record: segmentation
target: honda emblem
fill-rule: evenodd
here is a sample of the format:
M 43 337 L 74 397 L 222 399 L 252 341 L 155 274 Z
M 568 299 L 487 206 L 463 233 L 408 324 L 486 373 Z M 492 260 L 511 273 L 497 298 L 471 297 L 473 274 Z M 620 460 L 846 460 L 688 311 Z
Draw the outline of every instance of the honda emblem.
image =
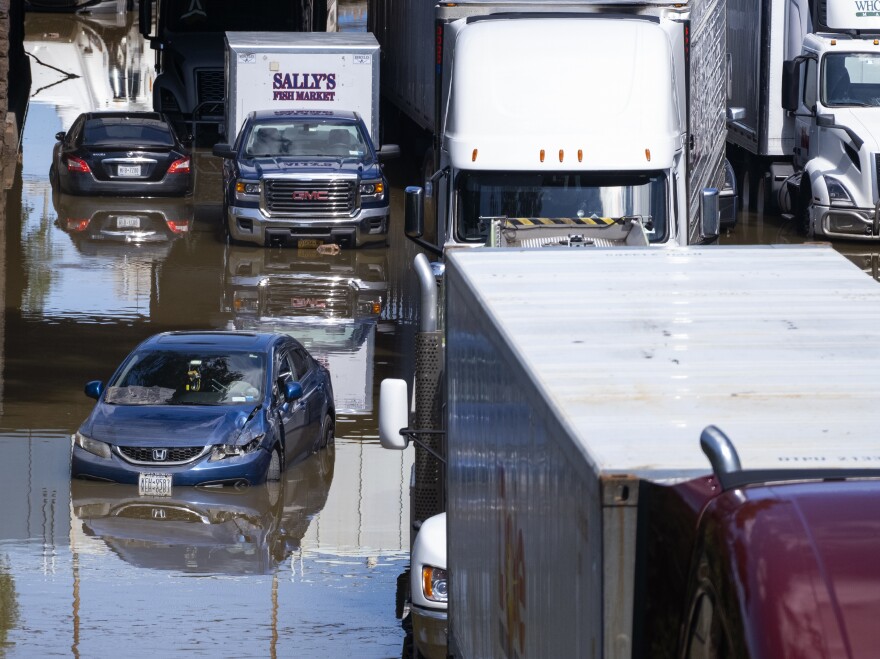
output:
M 153 449 L 152 452 L 153 460 L 157 462 L 161 462 L 166 460 L 168 455 L 168 449 Z

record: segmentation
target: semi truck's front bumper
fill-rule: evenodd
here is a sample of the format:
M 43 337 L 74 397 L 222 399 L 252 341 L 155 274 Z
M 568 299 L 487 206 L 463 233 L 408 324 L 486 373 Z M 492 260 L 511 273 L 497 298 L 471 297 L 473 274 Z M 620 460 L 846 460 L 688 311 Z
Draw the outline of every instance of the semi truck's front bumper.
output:
M 389 208 L 363 208 L 355 217 L 335 219 L 313 218 L 271 217 L 264 215 L 259 208 L 229 206 L 226 220 L 228 225 L 231 237 L 236 241 L 253 243 L 264 246 L 276 245 L 291 246 L 313 246 L 316 240 L 318 244 L 334 243 L 344 247 L 357 247 L 371 243 L 384 243 L 388 234 Z
M 853 208 L 815 205 L 811 206 L 810 217 L 811 232 L 813 236 L 837 239 L 880 241 L 880 204 L 874 208 Z

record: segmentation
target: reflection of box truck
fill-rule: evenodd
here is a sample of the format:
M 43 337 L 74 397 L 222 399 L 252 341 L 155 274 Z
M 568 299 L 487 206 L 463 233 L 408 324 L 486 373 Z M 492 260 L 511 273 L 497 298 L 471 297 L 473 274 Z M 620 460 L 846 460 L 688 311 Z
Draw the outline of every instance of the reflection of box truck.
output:
M 379 46 L 372 34 L 333 33 L 227 32 L 226 37 L 226 75 L 227 95 L 225 132 L 227 141 L 233 142 L 247 114 L 255 110 L 310 110 L 317 111 L 346 110 L 358 112 L 364 121 L 377 148 L 379 144 Z

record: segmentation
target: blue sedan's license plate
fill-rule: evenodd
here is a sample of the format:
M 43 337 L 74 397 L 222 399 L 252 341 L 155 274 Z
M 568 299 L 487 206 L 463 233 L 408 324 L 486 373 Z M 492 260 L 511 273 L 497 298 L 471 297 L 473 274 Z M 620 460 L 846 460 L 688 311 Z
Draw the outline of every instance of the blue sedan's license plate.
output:
M 172 477 L 170 474 L 148 473 L 141 473 L 139 476 L 138 485 L 139 495 L 170 496 L 172 488 Z

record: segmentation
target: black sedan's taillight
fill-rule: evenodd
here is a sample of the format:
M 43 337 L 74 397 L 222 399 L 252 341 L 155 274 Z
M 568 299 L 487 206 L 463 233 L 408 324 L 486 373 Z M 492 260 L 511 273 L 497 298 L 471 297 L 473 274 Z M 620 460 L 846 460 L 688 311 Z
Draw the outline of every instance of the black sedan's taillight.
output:
M 169 167 L 167 173 L 172 174 L 191 173 L 191 169 L 190 158 L 182 158 L 174 161 Z

